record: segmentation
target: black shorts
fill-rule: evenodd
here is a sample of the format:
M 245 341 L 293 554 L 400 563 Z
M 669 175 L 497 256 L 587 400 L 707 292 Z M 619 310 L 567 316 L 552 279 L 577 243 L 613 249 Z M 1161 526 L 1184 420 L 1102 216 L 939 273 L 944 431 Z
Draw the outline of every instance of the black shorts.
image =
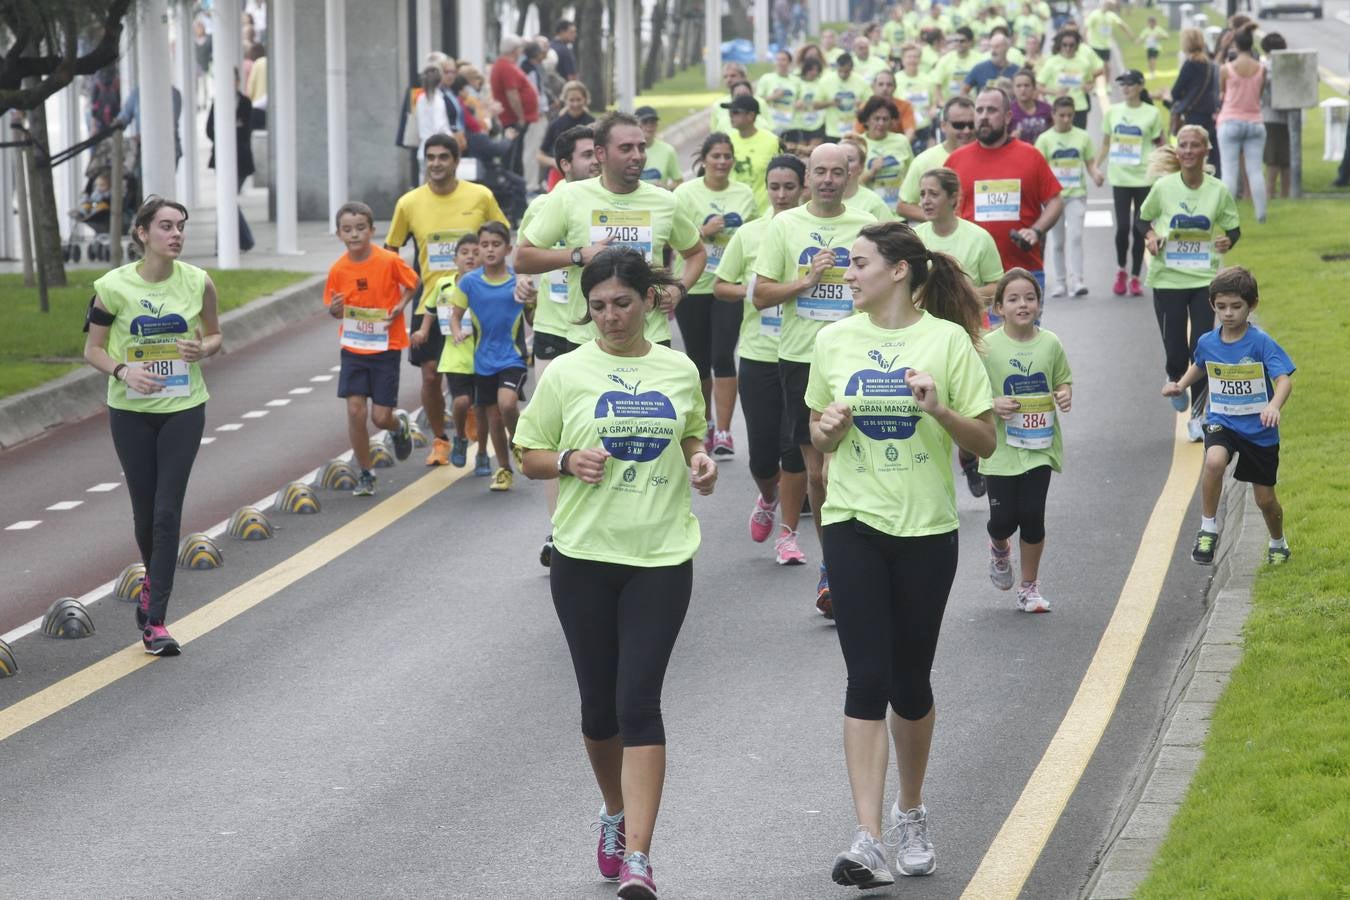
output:
M 550 361 L 576 349 L 578 345 L 560 336 L 542 332 L 534 331 L 533 352 L 536 360 Z
M 1146 59 L 1154 60 L 1160 57 L 1160 50 L 1157 48 L 1146 48 Z
M 1238 481 L 1270 487 L 1276 486 L 1279 460 L 1279 444 L 1264 446 L 1254 444 L 1228 428 L 1217 424 L 1205 424 L 1204 429 L 1204 446 L 1207 452 L 1211 446 L 1220 446 L 1228 451 L 1230 460 L 1235 453 L 1239 458 L 1234 470 L 1234 478 Z
M 509 369 L 490 375 L 474 374 L 475 405 L 484 406 L 496 405 L 498 401 L 498 389 L 514 390 L 519 398 L 523 395 L 523 390 L 527 377 L 527 369 L 522 367 Z
M 401 356 L 401 350 L 389 350 L 372 354 L 359 354 L 343 348 L 341 352 L 341 364 L 336 395 L 341 398 L 353 396 L 368 397 L 377 405 L 393 408 L 398 405 L 399 379 L 398 363 Z
M 792 441 L 798 446 L 811 443 L 809 423 L 811 412 L 804 400 L 811 364 L 788 361 L 780 359 L 778 363 L 784 398 L 784 415 L 787 420 L 787 428 Z
M 408 360 L 411 365 L 419 368 L 426 362 L 439 363 L 445 342 L 445 336 L 440 331 L 439 322 L 435 321 L 434 313 L 426 314 L 413 314 L 410 327 L 413 332 L 418 330 L 425 315 L 432 315 L 433 323 L 426 341 L 419 347 L 410 347 Z
M 1092 48 L 1103 62 L 1110 62 L 1111 53 L 1110 48 L 1106 49 Z
M 462 396 L 468 396 L 473 401 L 475 394 L 476 376 L 464 373 L 456 373 L 446 372 L 445 375 L 452 400 Z

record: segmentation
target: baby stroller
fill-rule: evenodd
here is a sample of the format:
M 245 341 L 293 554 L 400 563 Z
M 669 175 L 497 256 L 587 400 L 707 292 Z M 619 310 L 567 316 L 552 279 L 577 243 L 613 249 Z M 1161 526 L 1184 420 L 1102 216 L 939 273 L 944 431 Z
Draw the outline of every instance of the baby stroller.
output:
M 68 240 L 63 247 L 63 261 L 79 264 L 82 254 L 89 260 L 106 262 L 112 258 L 111 245 L 111 151 L 108 141 L 97 146 L 86 169 L 87 178 L 79 206 L 69 212 L 73 221 Z M 135 173 L 135 160 L 133 151 L 125 154 L 123 178 L 122 235 L 128 233 L 141 200 L 139 183 Z M 138 258 L 139 254 L 133 242 L 128 239 L 125 258 L 131 260 Z M 134 147 L 134 142 L 129 142 L 128 147 Z

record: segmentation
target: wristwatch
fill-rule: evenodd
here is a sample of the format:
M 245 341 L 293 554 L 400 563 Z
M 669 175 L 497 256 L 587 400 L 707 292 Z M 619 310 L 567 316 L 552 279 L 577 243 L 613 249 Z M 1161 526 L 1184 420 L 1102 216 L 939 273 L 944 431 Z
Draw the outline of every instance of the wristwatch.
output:
M 569 476 L 572 474 L 567 471 L 566 465 L 571 455 L 575 452 L 575 448 L 564 450 L 559 456 L 557 464 L 558 468 L 559 477 Z
M 580 267 L 584 264 L 582 252 L 582 248 L 578 247 L 571 250 L 570 259 L 572 265 Z

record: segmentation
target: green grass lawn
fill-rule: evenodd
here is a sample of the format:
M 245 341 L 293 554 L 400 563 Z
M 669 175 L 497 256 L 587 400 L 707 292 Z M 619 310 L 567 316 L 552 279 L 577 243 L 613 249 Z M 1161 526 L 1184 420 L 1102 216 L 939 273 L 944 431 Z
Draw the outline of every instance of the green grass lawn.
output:
M 670 78 L 657 82 L 651 89 L 638 95 L 635 99 L 635 106 L 650 105 L 660 113 L 662 127 L 667 127 L 695 112 L 710 109 L 712 104 L 721 102 L 727 97 L 723 88 L 711 91 L 706 88 L 704 68 L 701 63 L 682 70 Z M 763 74 L 772 70 L 773 66 L 767 62 L 748 65 L 749 80 L 753 83 Z
M 1303 189 L 1305 193 L 1350 193 L 1350 188 L 1335 188 L 1331 183 L 1335 178 L 1339 161 L 1323 161 L 1322 156 L 1324 141 L 1324 117 L 1321 108 L 1314 108 L 1303 113 L 1302 159 L 1303 163 Z M 1175 52 L 1179 46 L 1179 33 L 1169 31 L 1169 38 L 1163 45 L 1156 76 L 1147 78 L 1147 88 L 1155 97 L 1174 83 L 1178 69 Z M 1126 66 L 1148 73 L 1145 47 L 1140 42 L 1130 43 L 1122 33 L 1117 35 Z M 1146 19 L 1150 13 L 1157 14 L 1162 25 L 1166 27 L 1165 13 L 1133 6 L 1122 12 L 1122 16 L 1137 35 L 1146 25 Z M 1319 87 L 1321 100 L 1343 95 L 1339 94 L 1323 82 Z M 1279 28 L 1273 23 L 1264 23 L 1262 32 Z
M 84 365 L 83 358 L 84 335 L 81 329 L 94 282 L 106 269 L 79 268 L 67 270 L 69 286 L 49 290 L 50 313 L 40 313 L 37 288 L 23 288 L 21 275 L 0 274 L 0 302 L 9 325 L 0 335 L 0 399 L 29 389 Z M 274 270 L 208 270 L 218 290 L 221 312 L 230 310 L 308 277 L 308 273 Z
M 1263 570 L 1255 585 L 1252 613 L 1245 628 L 1245 654 L 1216 710 L 1200 768 L 1139 898 L 1218 897 L 1350 897 L 1350 589 L 1344 548 L 1349 537 L 1350 471 L 1344 456 L 1350 433 L 1344 412 L 1345 375 L 1339 364 L 1350 341 L 1344 301 L 1350 274 L 1350 259 L 1324 260 L 1323 255 L 1350 255 L 1345 200 L 1272 201 L 1269 226 L 1244 226 L 1244 237 L 1226 261 L 1251 268 L 1261 284 L 1260 324 L 1286 348 L 1297 365 L 1294 391 L 1283 412 L 1279 494 L 1294 557 L 1283 567 Z

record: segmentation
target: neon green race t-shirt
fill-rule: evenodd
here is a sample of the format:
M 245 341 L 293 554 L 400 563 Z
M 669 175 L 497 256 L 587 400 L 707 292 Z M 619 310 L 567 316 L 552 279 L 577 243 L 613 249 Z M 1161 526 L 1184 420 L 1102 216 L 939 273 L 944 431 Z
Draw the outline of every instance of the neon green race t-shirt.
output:
M 1231 195 L 1219 179 L 1205 173 L 1200 187 L 1192 190 L 1183 182 L 1181 172 L 1164 176 L 1156 181 L 1140 208 L 1140 218 L 1148 223 L 1163 242 L 1161 253 L 1150 261 L 1146 280 L 1150 287 L 1169 289 L 1187 289 L 1207 286 L 1218 272 L 1223 257 L 1214 247 L 1214 239 L 1239 226 L 1238 211 Z
M 847 80 L 841 78 L 837 72 L 831 71 L 821 77 L 821 99 L 833 99 L 835 104 L 824 109 L 824 122 L 827 136 L 836 137 L 853 132 L 853 125 L 857 111 L 866 101 L 871 93 L 870 84 L 854 71 Z
M 699 228 L 708 218 L 718 215 L 724 216 L 725 226 L 719 233 L 703 240 L 707 258 L 705 268 L 690 293 L 711 294 L 715 273 L 729 241 L 739 228 L 758 214 L 753 193 L 748 186 L 731 180 L 723 191 L 715 191 L 708 187 L 704 177 L 682 183 L 674 192 L 682 214 Z M 679 276 L 684 270 L 683 258 L 677 257 L 674 271 Z
M 1072 127 L 1068 132 L 1060 132 L 1052 128 L 1039 135 L 1034 146 L 1045 158 L 1062 187 L 1062 195 L 1066 198 L 1087 196 L 1086 163 L 1094 157 L 1095 152 L 1090 135 L 1082 128 Z
M 802 295 L 781 304 L 782 324 L 780 334 L 779 359 L 808 364 L 811 360 L 817 333 L 829 323 L 847 318 L 853 314 L 852 298 L 842 279 L 851 259 L 850 250 L 861 229 L 876 222 L 870 214 L 845 207 L 837 217 L 819 218 L 811 213 L 809 204 L 775 215 L 764 234 L 753 268 L 757 275 L 782 283 L 796 281 L 809 271 L 811 260 L 821 249 L 831 249 L 835 256 L 834 265 L 825 271 L 817 285 Z
M 1094 49 L 1109 50 L 1113 34 L 1113 29 L 1124 26 L 1124 20 L 1117 14 L 1099 7 L 1087 16 L 1084 23 L 1088 46 Z
M 959 527 L 951 461 L 953 440 L 937 422 L 920 410 L 903 378 L 910 369 L 931 373 L 941 403 L 963 416 L 976 417 L 992 408 L 990 385 L 985 368 L 964 329 L 924 312 L 915 324 L 895 331 L 876 326 L 868 315 L 855 316 L 824 329 L 818 336 L 805 395 L 806 406 L 819 413 L 833 402 L 846 402 L 852 409 L 853 423 L 836 450 L 829 470 L 829 490 L 820 521 L 826 525 L 854 519 L 889 535 L 907 537 L 946 533 Z
M 743 303 L 741 327 L 738 342 L 738 353 L 741 358 L 766 363 L 776 363 L 778 359 L 779 334 L 781 329 L 781 306 L 776 306 L 761 310 L 756 309 L 752 301 L 752 287 Z M 751 221 L 736 231 L 725 249 L 716 277 L 725 282 L 745 285 L 753 275 L 753 267 L 764 231 L 771 220 L 767 217 Z
M 634 191 L 622 194 L 610 193 L 597 177 L 556 186 L 551 199 L 522 234 L 534 247 L 553 247 L 561 240 L 566 247 L 587 247 L 600 240 L 611 239 L 611 246 L 624 245 L 639 250 L 653 266 L 662 266 L 665 247 L 669 245 L 676 251 L 692 249 L 701 239 L 692 221 L 677 210 L 678 203 L 673 193 L 646 183 L 640 183 Z M 646 338 L 654 342 L 671 339 L 667 314 L 657 307 L 647 318 Z M 569 293 L 569 307 L 575 309 L 579 319 L 586 303 L 580 291 L 580 268 L 568 266 L 566 271 Z M 592 323 L 572 327 L 567 338 L 577 344 L 587 342 L 596 334 Z
M 681 180 L 683 176 L 677 155 L 672 145 L 660 139 L 654 139 L 647 147 L 645 164 L 640 177 L 645 182 L 664 188 L 668 182 Z
M 538 297 L 532 326 L 535 331 L 566 339 L 573 328 L 572 323 L 582 317 L 582 308 L 572 308 L 570 293 L 568 289 L 568 268 L 535 276 L 538 287 Z M 552 193 L 538 195 L 529 205 L 521 220 L 519 231 L 523 233 L 529 226 L 545 203 L 553 197 Z M 566 242 L 558 241 L 550 249 L 566 249 Z
M 94 282 L 94 293 L 115 320 L 109 328 L 107 351 L 115 363 L 141 367 L 164 379 L 163 389 L 155 394 L 139 395 L 121 380 L 108 376 L 107 405 L 111 408 L 138 412 L 171 413 L 193 408 L 206 402 L 209 397 L 198 363 L 184 361 L 177 348 L 177 339 L 195 339 L 196 329 L 201 326 L 201 310 L 207 275 L 203 269 L 175 259 L 170 277 L 160 282 L 146 282 L 137 271 L 138 262 L 129 263 L 104 274 Z
M 456 293 L 456 282 L 461 273 L 453 272 L 438 282 L 434 306 L 438 319 L 437 328 L 442 321 L 447 323 L 444 330 L 445 338 L 436 371 L 443 373 L 474 375 L 474 356 L 478 331 L 477 324 L 471 311 L 467 307 L 461 328 L 473 331 L 463 342 L 456 344 L 448 332 L 450 311 L 455 304 L 453 299 Z M 556 276 L 557 272 L 549 274 Z
M 756 84 L 755 95 L 762 103 L 766 104 L 773 130 L 780 135 L 787 130 L 794 127 L 795 113 L 794 105 L 799 95 L 799 79 L 793 75 L 781 76 L 773 71 L 762 76 Z M 781 90 L 783 94 L 777 99 L 771 99 L 774 93 Z
M 927 111 L 932 107 L 939 104 L 935 102 L 937 95 L 935 83 L 927 76 L 920 74 L 911 77 L 902 70 L 895 74 L 896 86 L 895 96 L 908 101 L 914 109 L 915 130 L 921 130 L 927 127 L 931 121 Z
M 939 143 L 919 153 L 908 168 L 900 190 L 899 199 L 908 204 L 917 205 L 919 200 L 920 182 L 923 174 L 935 168 L 944 167 L 951 151 L 947 150 L 944 143 Z
M 902 133 L 888 132 L 880 141 L 868 136 L 868 150 L 863 171 L 871 171 L 880 159 L 880 166 L 866 186 L 875 192 L 889 209 L 894 209 L 900 198 L 900 188 L 908 168 L 913 159 L 913 155 L 909 140 Z
M 684 439 L 704 436 L 707 426 L 697 369 L 686 355 L 654 343 L 643 357 L 621 357 L 606 353 L 595 341 L 552 361 L 519 419 L 513 442 L 522 449 L 558 450 L 603 448 L 610 453 L 602 483 L 592 486 L 575 477 L 560 478 L 557 508 L 552 520 L 554 547 L 567 557 L 643 567 L 678 565 L 693 557 L 700 544 L 700 527 L 691 510 L 689 475 L 681 444 Z
M 735 164 L 731 175 L 732 179 L 750 187 L 755 197 L 756 207 L 762 215 L 767 215 L 770 207 L 766 184 L 768 165 L 781 151 L 780 138 L 770 130 L 759 128 L 747 139 L 734 131 L 730 133 L 735 159 Z
M 1042 329 L 1029 341 L 1015 341 L 1001 327 L 984 336 L 983 360 L 995 397 L 1016 397 L 1022 407 L 1008 421 L 996 415 L 997 447 L 991 458 L 979 460 L 979 472 L 989 475 L 1012 476 L 1049 464 L 1055 471 L 1062 471 L 1063 437 L 1052 393 L 1057 387 L 1072 383 L 1072 374 L 1061 343 L 1052 332 Z
M 997 247 L 991 234 L 980 226 L 967 220 L 958 218 L 955 231 L 945 237 L 937 235 L 931 222 L 924 222 L 914 227 L 915 232 L 929 251 L 946 253 L 954 257 L 975 286 L 979 287 L 997 282 L 1003 276 L 1003 267 Z
M 1090 86 L 1090 78 L 1096 67 L 1089 64 L 1080 56 L 1066 58 L 1060 54 L 1055 54 L 1044 59 L 1038 74 L 1038 81 L 1044 88 L 1049 98 L 1057 95 L 1061 88 L 1074 102 L 1075 110 L 1080 112 L 1088 110 L 1088 101 L 1084 88 Z
M 1145 102 L 1134 108 L 1125 103 L 1114 103 L 1105 113 L 1103 125 L 1104 139 L 1109 142 L 1107 180 L 1112 187 L 1143 187 L 1151 184 L 1147 174 L 1148 159 L 1157 138 L 1162 136 L 1164 128 L 1163 118 L 1157 107 Z
M 877 221 L 892 221 L 898 217 L 893 207 L 888 207 L 877 193 L 864 187 L 859 187 L 853 196 L 845 199 L 845 206 L 850 209 L 863 211 L 875 217 Z
M 812 108 L 815 102 L 825 99 L 826 95 L 823 77 L 818 77 L 813 80 L 797 79 L 797 100 L 805 106 L 795 110 L 794 123 L 792 127 L 805 131 L 813 131 L 822 127 L 825 120 L 825 110 Z

